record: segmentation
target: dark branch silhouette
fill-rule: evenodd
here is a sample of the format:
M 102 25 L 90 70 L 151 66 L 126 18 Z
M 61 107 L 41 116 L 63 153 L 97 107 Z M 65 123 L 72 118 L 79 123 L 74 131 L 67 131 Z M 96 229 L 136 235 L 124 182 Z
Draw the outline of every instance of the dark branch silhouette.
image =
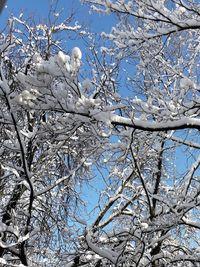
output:
M 1 13 L 5 5 L 6 1 L 7 0 L 0 0 L 0 13 Z

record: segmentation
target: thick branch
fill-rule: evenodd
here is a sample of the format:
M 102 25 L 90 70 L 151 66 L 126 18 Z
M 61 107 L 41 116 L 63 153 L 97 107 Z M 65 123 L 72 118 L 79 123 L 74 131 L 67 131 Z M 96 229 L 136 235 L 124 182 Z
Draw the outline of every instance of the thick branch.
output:
M 117 115 L 113 115 L 111 119 L 112 126 L 113 125 L 124 126 L 145 131 L 164 131 L 171 130 L 192 129 L 196 129 L 200 130 L 200 119 L 190 118 L 184 117 L 180 119 L 175 121 L 155 122 L 144 121 L 137 119 L 131 119 L 123 117 Z

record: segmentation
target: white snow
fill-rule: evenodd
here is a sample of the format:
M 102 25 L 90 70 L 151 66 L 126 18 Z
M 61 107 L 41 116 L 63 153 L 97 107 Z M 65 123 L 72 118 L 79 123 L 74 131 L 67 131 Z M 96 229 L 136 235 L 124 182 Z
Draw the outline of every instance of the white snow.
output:
M 82 57 L 82 53 L 80 49 L 81 48 L 75 47 L 72 49 L 72 56 L 75 60 L 79 60 L 80 61 Z
M 181 77 L 180 84 L 180 88 L 183 89 L 188 89 L 194 86 L 194 82 L 188 78 L 187 77 L 183 77 L 182 79 Z
M 107 248 L 101 248 L 99 247 L 91 241 L 91 236 L 90 238 L 89 232 L 86 236 L 86 240 L 88 245 L 92 250 L 93 251 L 100 256 L 104 258 L 106 258 L 110 260 L 111 262 L 115 264 L 117 261 L 119 255 L 115 252 Z
M 7 229 L 7 225 L 1 222 L 0 223 L 0 233 L 3 232 L 5 232 Z
M 62 52 L 63 51 L 59 51 L 58 53 L 57 60 L 60 66 L 61 65 L 62 66 L 63 64 L 63 66 L 69 62 L 70 61 L 70 57 Z

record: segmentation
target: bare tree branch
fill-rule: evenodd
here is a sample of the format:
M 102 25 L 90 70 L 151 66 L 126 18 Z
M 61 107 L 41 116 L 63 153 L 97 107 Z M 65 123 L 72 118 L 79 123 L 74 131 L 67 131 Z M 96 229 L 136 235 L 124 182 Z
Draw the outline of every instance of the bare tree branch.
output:
M 5 5 L 6 1 L 7 0 L 0 0 L 0 13 L 1 13 Z

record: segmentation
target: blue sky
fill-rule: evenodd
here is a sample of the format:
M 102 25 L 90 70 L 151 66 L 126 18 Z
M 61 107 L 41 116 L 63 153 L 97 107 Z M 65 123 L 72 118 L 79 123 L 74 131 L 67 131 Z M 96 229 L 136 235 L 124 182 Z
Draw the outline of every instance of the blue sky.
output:
M 62 14 L 64 19 L 65 15 L 66 17 L 70 14 L 71 10 L 75 11 L 77 21 L 81 23 L 82 22 L 87 25 L 91 27 L 93 31 L 99 32 L 102 31 L 110 31 L 113 23 L 113 17 L 111 16 L 100 15 L 94 14 L 90 14 L 89 11 L 90 10 L 89 5 L 81 4 L 79 0 L 58 0 L 58 11 L 63 10 Z M 36 20 L 37 19 L 44 21 L 48 16 L 49 7 L 52 0 L 38 0 L 34 1 L 28 0 L 7 0 L 6 7 L 3 11 L 1 15 L 0 26 L 5 25 L 6 19 L 11 15 L 17 16 L 21 13 L 23 13 L 25 17 L 32 17 Z

